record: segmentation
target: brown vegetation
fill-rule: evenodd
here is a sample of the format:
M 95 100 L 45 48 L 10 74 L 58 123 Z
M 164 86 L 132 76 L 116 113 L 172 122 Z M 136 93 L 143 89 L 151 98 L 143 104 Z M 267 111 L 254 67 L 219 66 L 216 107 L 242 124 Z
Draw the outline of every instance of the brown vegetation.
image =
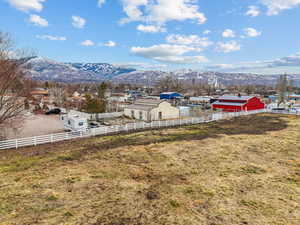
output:
M 272 115 L 266 114 L 239 118 L 214 123 L 171 129 L 143 132 L 118 136 L 98 137 L 52 145 L 0 152 L 0 224 L 72 224 L 115 225 L 152 225 L 156 224 L 175 225 L 218 225 L 240 224 L 259 225 L 265 224 L 286 225 L 299 225 L 300 193 L 300 117 Z
M 6 127 L 14 125 L 13 120 L 19 117 L 24 110 L 25 98 L 20 98 L 25 96 L 26 90 L 25 85 L 27 84 L 24 80 L 24 67 L 22 67 L 22 57 L 24 57 L 24 52 L 15 49 L 11 37 L 7 34 L 0 32 L 0 140 L 4 132 L 3 132 Z

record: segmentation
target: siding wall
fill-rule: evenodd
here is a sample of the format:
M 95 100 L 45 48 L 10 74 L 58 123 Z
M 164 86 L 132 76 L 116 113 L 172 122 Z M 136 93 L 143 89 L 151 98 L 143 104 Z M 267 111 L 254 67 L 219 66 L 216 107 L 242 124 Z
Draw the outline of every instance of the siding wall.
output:
M 160 120 L 159 116 L 159 112 L 162 112 L 162 118 L 163 120 L 170 119 L 174 119 L 179 118 L 180 114 L 180 110 L 178 108 L 171 106 L 171 104 L 167 102 L 162 102 L 158 107 L 151 110 L 150 112 L 141 110 L 133 109 L 129 109 L 125 108 L 124 113 L 126 116 L 131 117 L 132 117 L 132 111 L 134 111 L 134 118 L 136 119 L 140 119 L 140 113 L 141 111 L 143 116 L 142 120 L 146 121 L 151 120 Z
M 151 112 L 151 119 L 154 120 L 160 120 L 159 116 L 159 112 L 162 112 L 162 118 L 163 120 L 170 119 L 175 119 L 180 117 L 180 110 L 178 108 L 171 106 L 171 104 L 167 102 L 163 102 L 158 106 L 160 107 L 154 108 Z

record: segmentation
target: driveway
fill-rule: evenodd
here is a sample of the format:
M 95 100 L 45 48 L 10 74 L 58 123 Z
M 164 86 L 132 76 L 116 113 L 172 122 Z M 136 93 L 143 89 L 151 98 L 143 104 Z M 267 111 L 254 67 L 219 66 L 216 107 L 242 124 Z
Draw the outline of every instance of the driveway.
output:
M 11 129 L 8 134 L 8 139 L 12 139 L 30 137 L 35 136 L 46 135 L 54 133 L 64 132 L 64 128 L 63 124 L 60 120 L 58 115 L 48 115 L 50 116 L 42 115 L 31 115 L 29 116 L 25 116 L 21 128 L 20 128 L 16 130 Z

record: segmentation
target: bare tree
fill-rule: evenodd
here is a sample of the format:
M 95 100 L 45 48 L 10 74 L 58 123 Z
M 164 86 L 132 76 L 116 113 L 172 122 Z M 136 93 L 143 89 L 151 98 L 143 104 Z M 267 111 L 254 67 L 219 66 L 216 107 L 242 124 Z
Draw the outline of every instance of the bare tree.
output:
M 169 92 L 167 91 L 181 92 L 185 90 L 183 82 L 176 78 L 170 75 L 168 76 L 167 76 L 158 81 L 157 85 L 156 86 L 156 90 L 160 92 Z
M 19 59 L 21 59 L 20 55 L 20 51 L 14 49 L 14 45 L 12 39 L 8 34 L 0 32 L 0 132 L 6 126 L 10 123 L 22 113 L 24 109 L 24 98 L 22 98 L 24 95 L 24 85 L 23 81 L 24 73 L 23 61 Z
M 288 79 L 286 73 L 285 75 L 281 75 L 278 80 L 277 86 L 277 90 L 279 94 L 278 105 L 278 107 L 281 103 L 285 102 L 286 98 L 286 96 L 288 89 Z
M 63 85 L 56 83 L 55 84 L 54 83 L 50 89 L 50 97 L 54 100 L 55 104 L 59 107 L 63 107 L 65 103 L 66 99 L 66 87 L 63 86 Z

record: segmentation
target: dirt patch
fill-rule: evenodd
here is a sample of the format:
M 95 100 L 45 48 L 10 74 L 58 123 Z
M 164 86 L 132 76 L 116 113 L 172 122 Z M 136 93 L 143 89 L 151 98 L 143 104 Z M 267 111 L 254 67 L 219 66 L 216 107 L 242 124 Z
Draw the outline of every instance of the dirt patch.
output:
M 23 118 L 22 125 L 18 130 L 14 130 L 8 131 L 8 134 L 7 139 L 13 139 L 30 137 L 37 136 L 46 135 L 54 133 L 64 132 L 64 127 L 62 122 L 60 121 L 59 116 L 55 115 L 31 115 Z

